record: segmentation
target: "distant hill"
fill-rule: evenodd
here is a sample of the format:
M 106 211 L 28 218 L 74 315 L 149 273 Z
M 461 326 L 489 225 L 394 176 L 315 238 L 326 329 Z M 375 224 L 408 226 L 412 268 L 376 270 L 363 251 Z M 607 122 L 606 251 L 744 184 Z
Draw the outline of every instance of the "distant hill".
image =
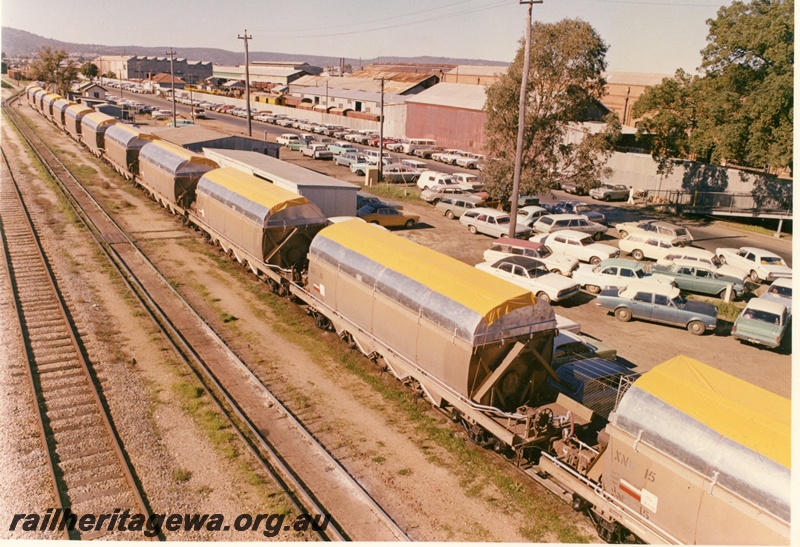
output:
M 110 46 L 94 44 L 79 44 L 60 41 L 44 37 L 25 31 L 8 27 L 2 27 L 2 51 L 9 57 L 33 57 L 42 46 L 65 50 L 71 55 L 88 59 L 101 55 L 127 55 L 164 56 L 170 46 L 157 47 L 127 46 Z M 221 49 L 209 48 L 175 47 L 178 57 L 186 58 L 193 61 L 209 61 L 219 65 L 234 65 L 243 63 L 244 52 L 233 52 Z M 475 59 L 452 58 L 427 56 L 419 57 L 383 57 L 360 60 L 363 66 L 377 62 L 437 64 L 478 65 L 506 66 L 508 63 Z M 250 51 L 250 61 L 304 61 L 312 65 L 321 67 L 338 65 L 339 57 L 271 52 L 260 52 Z M 346 58 L 345 63 L 358 65 L 358 59 Z

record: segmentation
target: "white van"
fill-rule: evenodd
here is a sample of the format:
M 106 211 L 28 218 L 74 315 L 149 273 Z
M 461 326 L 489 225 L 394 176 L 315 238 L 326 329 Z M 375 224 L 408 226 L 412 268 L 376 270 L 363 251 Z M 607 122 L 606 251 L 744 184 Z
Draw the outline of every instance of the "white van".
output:
M 452 185 L 455 187 L 461 187 L 450 174 L 442 172 L 429 170 L 422 172 L 416 184 L 422 190 L 426 190 L 431 187 L 438 185 Z
M 406 154 L 412 154 L 415 150 L 432 149 L 436 147 L 437 145 L 436 141 L 431 139 L 415 139 L 411 138 L 413 139 L 408 139 L 408 142 L 404 143 L 402 151 Z

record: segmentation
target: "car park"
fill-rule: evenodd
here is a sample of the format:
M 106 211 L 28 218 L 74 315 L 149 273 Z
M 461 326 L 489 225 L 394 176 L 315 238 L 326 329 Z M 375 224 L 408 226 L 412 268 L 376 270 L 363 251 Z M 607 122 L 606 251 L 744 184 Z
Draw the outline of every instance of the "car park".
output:
M 619 240 L 618 244 L 621 251 L 628 253 L 636 260 L 640 261 L 646 258 L 653 260 L 659 260 L 676 251 L 676 249 L 682 246 L 680 242 L 668 236 L 664 236 L 652 233 L 634 232 Z
M 627 200 L 630 194 L 630 190 L 627 186 L 621 185 L 600 185 L 600 186 L 593 188 L 588 192 L 591 197 L 595 199 L 604 201 L 621 200 Z
M 472 209 L 483 206 L 484 202 L 481 197 L 465 194 L 442 197 L 435 205 L 435 209 L 442 212 L 448 219 L 457 219 L 465 212 Z
M 501 237 L 494 241 L 488 249 L 483 254 L 484 261 L 489 262 L 512 256 L 523 256 L 536 259 L 544 264 L 548 271 L 570 277 L 579 264 L 577 259 L 558 253 L 554 253 L 550 248 L 543 244 L 529 241 L 505 237 Z
M 785 306 L 790 314 L 792 307 L 792 280 L 789 278 L 779 278 L 772 282 L 767 291 L 760 295 L 759 298 L 780 303 Z
M 419 220 L 419 215 L 407 213 L 392 207 L 378 207 L 369 212 L 364 212 L 364 208 L 358 211 L 358 216 L 367 222 L 380 225 L 386 227 L 399 227 L 412 228 Z
M 564 254 L 583 262 L 587 262 L 595 265 L 608 258 L 615 258 L 619 256 L 620 250 L 610 245 L 595 242 L 590 236 L 584 233 L 571 230 L 563 230 L 550 234 L 539 234 L 530 240 L 546 244 L 553 252 Z
M 529 257 L 519 256 L 512 256 L 499 259 L 495 261 L 479 263 L 474 267 L 529 290 L 539 299 L 545 302 L 559 302 L 567 299 L 579 293 L 579 286 L 568 278 L 549 272 L 542 262 Z
M 624 289 L 611 288 L 603 290 L 597 297 L 596 305 L 613 312 L 617 319 L 624 322 L 637 319 L 684 327 L 692 334 L 701 335 L 708 330 L 714 330 L 717 325 L 717 309 L 714 305 L 704 302 L 689 301 L 681 295 L 679 288 L 663 283 L 637 281 L 630 284 Z
M 749 273 L 751 280 L 757 283 L 762 280 L 771 281 L 780 278 L 792 278 L 792 270 L 779 255 L 763 249 L 752 247 L 743 247 L 738 249 L 730 248 L 716 248 L 716 254 L 721 263 L 730 265 L 745 270 Z
M 601 224 L 589 221 L 583 215 L 563 214 L 547 214 L 539 217 L 532 225 L 533 230 L 539 233 L 551 233 L 562 230 L 570 230 L 582 232 L 589 234 L 593 239 L 598 240 L 607 232 L 607 227 Z
M 472 234 L 476 234 L 480 233 L 494 237 L 509 236 L 510 222 L 511 218 L 508 214 L 497 210 L 484 207 L 465 212 L 458 220 L 467 227 Z M 527 237 L 530 233 L 530 229 L 517 225 L 514 236 L 518 238 Z
M 543 206 L 552 214 L 560 214 L 564 213 L 571 214 L 578 214 L 583 216 L 593 222 L 601 223 L 605 222 L 605 215 L 592 209 L 591 205 L 578 201 L 562 200 L 553 204 Z
M 622 238 L 626 236 L 630 233 L 639 232 L 654 233 L 669 237 L 684 244 L 688 245 L 693 242 L 693 238 L 690 232 L 686 228 L 667 222 L 653 219 L 633 222 L 628 222 L 620 223 L 615 226 Z
M 651 272 L 653 277 L 661 277 L 672 280 L 678 288 L 684 291 L 723 297 L 727 290 L 729 284 L 732 288 L 732 293 L 735 298 L 739 298 L 746 292 L 745 278 L 728 276 L 717 273 L 713 268 L 699 264 L 695 261 L 675 260 L 670 266 L 664 266 L 656 264 Z
M 756 298 L 749 301 L 734 323 L 731 333 L 735 339 L 772 348 L 780 347 L 791 321 L 791 316 L 785 305 L 777 302 Z
M 573 279 L 589 292 L 598 295 L 604 288 L 624 288 L 634 281 L 649 278 L 647 269 L 644 264 L 628 259 L 612 258 L 601 261 L 598 265 L 582 264 L 573 273 Z M 667 284 L 671 282 L 664 280 Z

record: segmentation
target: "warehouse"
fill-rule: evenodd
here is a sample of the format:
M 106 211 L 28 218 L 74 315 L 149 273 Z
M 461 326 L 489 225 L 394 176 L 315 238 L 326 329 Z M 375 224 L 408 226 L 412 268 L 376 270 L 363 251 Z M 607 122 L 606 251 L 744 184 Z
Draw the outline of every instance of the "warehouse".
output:
M 175 128 L 167 127 L 154 127 L 147 130 L 159 138 L 197 153 L 201 153 L 203 148 L 215 148 L 231 150 L 246 150 L 268 155 L 277 158 L 280 145 L 273 143 L 247 137 L 233 135 L 217 132 L 198 125 L 189 125 L 182 127 Z

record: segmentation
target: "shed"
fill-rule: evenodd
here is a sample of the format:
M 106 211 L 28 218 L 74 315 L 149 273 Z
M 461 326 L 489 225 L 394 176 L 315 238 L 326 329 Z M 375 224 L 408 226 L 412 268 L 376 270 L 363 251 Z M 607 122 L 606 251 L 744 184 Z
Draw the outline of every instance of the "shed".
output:
M 94 112 L 83 116 L 81 123 L 82 140 L 97 157 L 101 156 L 105 149 L 105 142 L 104 135 L 109 128 L 118 122 L 115 118 L 99 112 Z
M 209 227 L 259 261 L 283 268 L 289 268 L 304 262 L 311 240 L 326 220 L 319 209 L 302 196 L 266 182 L 252 175 L 231 167 L 224 167 L 205 173 L 198 182 L 195 212 Z
M 231 135 L 209 129 L 200 125 L 190 125 L 176 128 L 164 127 L 152 128 L 151 132 L 163 140 L 200 154 L 204 148 L 210 148 L 232 150 L 243 150 L 257 152 L 277 158 L 281 147 L 279 144 L 258 139 L 236 135 Z
M 355 216 L 356 212 L 358 186 L 278 159 L 254 152 L 238 150 L 224 150 L 207 148 L 203 150 L 205 156 L 215 161 L 221 166 L 234 167 L 286 190 L 302 195 L 318 207 L 326 217 L 345 216 Z
M 118 171 L 130 180 L 139 174 L 139 152 L 144 145 L 157 139 L 154 135 L 144 132 L 138 128 L 124 124 L 117 124 L 109 127 L 105 134 L 106 157 Z
M 183 213 L 194 200 L 197 182 L 202 175 L 209 171 L 218 167 L 216 163 L 209 159 L 176 145 L 158 140 L 146 144 L 141 148 L 139 156 L 139 165 L 141 176 L 141 184 L 150 191 L 153 196 L 165 206 L 172 208 L 176 206 L 180 208 L 178 212 Z

